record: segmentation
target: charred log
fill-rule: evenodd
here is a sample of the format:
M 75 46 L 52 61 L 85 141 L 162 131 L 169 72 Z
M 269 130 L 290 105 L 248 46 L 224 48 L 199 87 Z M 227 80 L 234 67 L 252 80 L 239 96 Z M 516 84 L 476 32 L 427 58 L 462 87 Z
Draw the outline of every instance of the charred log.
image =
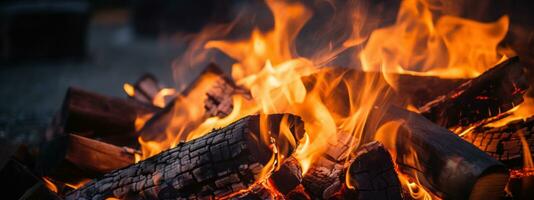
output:
M 526 141 L 531 152 L 534 151 L 534 116 L 529 118 L 516 120 L 509 123 L 501 127 L 490 127 L 484 126 L 476 128 L 465 136 L 463 138 L 479 148 L 480 149 L 496 159 L 505 163 L 511 168 L 515 168 L 523 166 L 523 155 L 524 157 L 523 147 L 520 134 L 522 134 Z
M 223 197 L 248 188 L 258 179 L 263 167 L 269 160 L 272 154 L 269 145 L 259 141 L 259 116 L 248 116 L 224 128 L 213 131 L 204 136 L 186 143 L 182 143 L 175 147 L 138 163 L 105 175 L 101 178 L 87 184 L 83 187 L 67 195 L 65 199 L 104 199 L 109 197 L 124 198 L 130 196 L 139 196 L 154 199 Z M 268 127 L 277 144 L 284 142 L 282 137 L 278 137 L 278 125 L 284 115 L 269 115 L 268 118 L 271 123 Z M 298 139 L 303 133 L 303 125 L 299 118 L 290 115 L 289 119 L 290 129 Z
M 513 57 L 499 64 L 476 78 L 466 82 L 459 87 L 445 95 L 436 98 L 436 99 L 419 108 L 424 116 L 436 123 L 447 128 L 459 126 L 466 126 L 473 123 L 502 113 L 510 109 L 519 104 L 523 101 L 523 95 L 529 86 L 525 74 L 525 68 L 519 61 L 519 57 Z
M 83 136 L 93 138 L 97 138 L 110 143 L 118 145 L 132 145 L 137 143 L 136 124 L 136 120 L 139 116 L 150 115 L 160 109 L 143 104 L 136 101 L 105 96 L 71 87 L 69 88 L 61 111 L 57 115 L 47 133 L 48 140 L 52 138 L 56 135 L 65 135 L 69 133 L 77 133 Z
M 402 172 L 418 179 L 422 185 L 435 194 L 445 199 L 490 198 L 504 196 L 504 188 L 508 179 L 508 173 L 505 166 L 474 146 L 448 130 L 438 126 L 418 114 L 394 107 L 390 107 L 381 121 L 382 125 L 389 122 L 397 123 L 399 127 L 395 132 L 381 133 L 378 138 L 393 138 L 395 142 L 387 141 L 382 141 L 390 152 L 396 152 L 396 164 Z
M 306 189 L 308 193 L 312 196 L 316 198 L 321 198 L 325 195 L 323 193 L 330 187 L 334 184 L 339 181 L 339 177 L 344 173 L 345 169 L 345 163 L 351 149 L 350 140 L 350 134 L 339 134 L 335 141 L 329 141 L 329 146 L 325 153 L 312 165 L 306 174 L 303 178 L 303 185 Z
M 50 177 L 57 181 L 65 183 L 71 183 L 80 182 L 81 180 L 95 178 L 111 171 L 133 164 L 135 160 L 134 158 L 135 150 L 127 147 L 119 147 L 96 140 L 73 134 L 59 137 L 48 143 L 42 148 L 42 152 L 37 161 L 37 168 L 40 174 L 44 176 Z
M 349 182 L 354 189 L 358 200 L 378 200 L 385 199 L 383 200 L 403 199 L 402 194 L 402 189 L 391 157 L 388 151 L 384 147 L 383 145 L 375 141 L 361 146 L 357 152 L 355 160 L 350 165 L 348 175 Z
M 227 79 L 220 79 L 207 93 L 207 98 L 205 101 L 204 106 L 206 111 L 206 115 L 210 117 L 216 116 L 219 117 L 224 117 L 230 114 L 233 109 L 233 98 L 232 100 L 233 95 L 240 94 L 246 95 L 248 97 L 249 95 L 247 90 L 243 88 L 237 86 L 232 82 Z

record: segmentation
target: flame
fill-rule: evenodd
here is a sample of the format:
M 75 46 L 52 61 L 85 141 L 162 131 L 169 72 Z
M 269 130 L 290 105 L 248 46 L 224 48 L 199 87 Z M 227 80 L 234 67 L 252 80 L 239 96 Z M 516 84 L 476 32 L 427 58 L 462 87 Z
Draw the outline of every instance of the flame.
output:
M 58 190 L 57 186 L 53 183 L 49 177 L 42 177 L 43 182 L 48 189 L 53 192 L 56 193 L 58 192 Z
M 407 147 L 407 153 L 402 157 L 398 157 L 396 150 L 398 145 L 404 145 L 402 144 L 397 144 L 397 133 L 399 129 L 403 125 L 403 121 L 392 121 L 384 124 L 378 129 L 375 135 L 375 139 L 383 144 L 389 151 L 394 161 L 398 160 L 402 160 L 406 165 L 411 166 L 418 166 L 418 161 L 417 152 L 411 147 Z M 428 191 L 423 187 L 419 181 L 418 177 L 412 177 L 400 170 L 399 170 L 397 165 L 394 166 L 398 174 L 399 179 L 403 188 L 408 191 L 411 198 L 419 200 L 423 200 L 440 199 Z
M 131 97 L 134 96 L 135 96 L 135 90 L 134 86 L 128 83 L 124 83 L 123 85 L 123 89 L 126 93 L 127 95 Z
M 91 179 L 82 179 L 81 181 L 74 183 L 65 183 L 65 185 L 73 189 L 77 189 L 83 186 L 87 183 L 91 181 Z
M 396 23 L 389 27 L 374 31 L 360 56 L 363 64 L 363 69 L 369 71 L 383 71 L 415 75 L 436 76 L 447 78 L 472 78 L 479 75 L 502 60 L 505 56 L 499 54 L 497 50 L 498 43 L 502 41 L 508 31 L 509 19 L 507 15 L 492 23 L 483 23 L 452 16 L 441 16 L 436 20 L 431 8 L 439 7 L 426 0 L 404 0 L 398 13 Z
M 396 74 L 408 74 L 424 76 L 437 76 L 451 78 L 469 78 L 477 76 L 504 58 L 497 46 L 507 32 L 509 21 L 506 16 L 492 23 L 483 23 L 452 16 L 438 16 L 433 13 L 435 6 L 424 0 L 403 0 L 396 22 L 392 25 L 372 31 L 364 29 L 363 23 L 375 17 L 359 8 L 349 7 L 359 5 L 352 2 L 345 7 L 335 7 L 336 12 L 354 21 L 350 26 L 337 28 L 351 36 L 323 39 L 338 42 L 328 42 L 328 48 L 317 49 L 308 57 L 299 55 L 296 40 L 313 14 L 312 9 L 300 2 L 267 0 L 266 4 L 273 16 L 274 25 L 267 31 L 258 27 L 252 28 L 247 38 L 223 37 L 238 25 L 239 19 L 225 27 L 218 26 L 208 27 L 191 42 L 190 48 L 173 66 L 177 72 L 214 60 L 213 52 L 222 53 L 232 59 L 231 76 L 238 85 L 250 90 L 250 97 L 240 94 L 233 94 L 233 111 L 225 117 L 205 117 L 203 104 L 208 90 L 215 84 L 218 76 L 204 73 L 191 89 L 177 96 L 165 129 L 161 135 L 142 135 L 139 139 L 143 155 L 138 159 L 144 159 L 176 145 L 203 136 L 215 128 L 223 127 L 247 115 L 260 114 L 260 140 L 271 147 L 272 156 L 257 179 L 261 185 L 284 159 L 281 155 L 291 147 L 296 150 L 293 155 L 300 162 L 304 175 L 324 152 L 341 137 L 347 136 L 350 147 L 355 148 L 363 141 L 375 138 L 387 143 L 390 138 L 381 134 L 396 129 L 400 125 L 389 125 L 381 127 L 376 136 L 362 134 L 367 123 L 375 121 L 369 113 L 385 109 L 389 103 L 390 89 L 396 89 Z M 305 123 L 305 136 L 299 141 L 289 141 L 285 144 L 274 141 L 266 127 L 265 114 L 288 113 L 300 116 Z M 411 177 L 399 172 L 401 181 L 414 198 L 421 199 L 437 198 L 423 188 L 416 177 Z M 355 70 L 376 71 L 382 73 L 351 73 L 349 69 L 332 70 L 330 65 L 345 53 L 352 59 L 346 66 Z M 397 158 L 393 149 L 394 159 L 402 159 L 411 164 L 417 165 L 418 161 L 415 152 L 405 158 Z M 287 124 L 280 123 L 281 135 L 290 140 Z M 254 23 L 252 15 L 239 15 Z M 162 106 L 163 96 L 153 103 Z M 332 31 L 318 29 L 318 33 Z M 162 92 L 162 96 L 175 92 Z M 394 141 L 389 141 L 389 145 L 395 145 Z
M 163 88 L 155 95 L 152 101 L 153 105 L 154 105 L 161 108 L 165 107 L 167 102 L 166 103 L 166 98 L 174 96 L 176 94 L 176 90 L 172 88 Z

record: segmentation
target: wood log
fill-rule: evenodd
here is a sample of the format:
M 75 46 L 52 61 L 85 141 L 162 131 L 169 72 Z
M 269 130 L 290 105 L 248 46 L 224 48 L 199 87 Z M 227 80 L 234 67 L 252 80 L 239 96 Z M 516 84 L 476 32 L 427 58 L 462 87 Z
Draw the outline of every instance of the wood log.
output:
M 216 85 L 221 82 L 227 83 L 232 81 L 215 65 L 210 63 L 200 74 L 197 78 L 160 112 L 156 113 L 153 117 L 149 119 L 138 133 L 145 141 L 165 140 L 166 134 L 161 134 L 167 131 L 177 133 L 186 133 L 190 131 L 210 116 L 204 113 L 196 115 L 191 115 L 187 110 L 204 111 L 204 105 L 201 103 L 191 103 L 194 102 L 202 102 L 206 101 L 208 91 Z M 187 119 L 187 123 L 171 123 L 176 119 Z M 178 138 L 181 140 L 185 140 L 185 134 L 182 134 L 182 138 Z
M 508 172 L 505 166 L 474 146 L 448 130 L 433 123 L 422 116 L 415 113 L 392 106 L 385 113 L 383 118 L 378 122 L 381 126 L 389 122 L 397 124 L 399 128 L 395 131 L 391 130 L 377 133 L 376 138 L 383 143 L 389 151 L 396 154 L 396 162 L 400 171 L 419 180 L 423 186 L 439 197 L 446 199 L 494 199 L 504 195 L 504 188 L 508 180 Z M 365 130 L 371 131 L 373 136 L 376 130 Z
M 351 186 L 355 192 L 357 199 L 362 200 L 378 200 L 382 199 L 384 200 L 403 199 L 401 185 L 396 173 L 394 164 L 390 155 L 383 145 L 376 141 L 361 146 L 357 152 L 355 158 L 351 163 L 348 169 L 348 179 Z
M 328 148 L 325 153 L 318 158 L 313 164 L 303 178 L 303 186 L 305 187 L 308 194 L 315 198 L 323 198 L 326 190 L 334 184 L 339 181 L 339 177 L 345 172 L 345 163 L 352 147 L 350 145 L 350 135 L 341 133 L 335 138 L 335 142 L 332 138 L 329 142 Z
M 61 110 L 56 117 L 50 128 L 47 131 L 47 139 L 49 140 L 58 135 L 65 135 L 69 133 L 77 133 L 83 136 L 102 140 L 112 144 L 124 146 L 133 146 L 137 144 L 136 123 L 136 119 L 141 116 L 149 115 L 160 110 L 160 109 L 140 103 L 136 101 L 105 96 L 72 87 L 68 90 Z
M 41 176 L 46 176 L 63 183 L 76 183 L 86 179 L 90 179 L 95 178 L 112 171 L 129 165 L 135 162 L 134 154 L 137 152 L 129 147 L 119 147 L 96 140 L 73 134 L 59 137 L 48 143 L 43 147 L 37 161 L 37 168 Z
M 521 131 L 529 146 L 532 153 L 534 150 L 534 116 L 531 117 L 526 119 L 520 119 L 512 121 L 501 127 L 493 127 L 483 126 L 475 128 L 472 132 L 466 134 L 463 138 L 471 143 L 494 158 L 505 163 L 509 168 L 519 168 L 523 166 L 523 156 L 524 158 L 523 147 L 520 137 Z
M 160 84 L 156 77 L 149 73 L 147 73 L 143 75 L 133 84 L 133 93 L 127 95 L 131 98 L 146 104 L 152 105 L 153 100 L 154 98 L 160 90 L 164 88 L 164 86 Z
M 122 198 L 134 196 L 156 199 L 185 198 L 220 198 L 248 188 L 258 179 L 263 167 L 270 159 L 272 155 L 271 145 L 260 141 L 259 124 L 259 115 L 246 117 L 223 128 L 214 131 L 204 136 L 179 145 L 150 158 L 125 168 L 114 171 L 68 194 L 65 199 L 104 199 L 109 197 Z M 267 127 L 276 145 L 286 142 L 283 137 L 279 137 L 279 124 L 284 117 L 280 114 L 268 116 L 269 125 Z M 298 140 L 304 133 L 303 124 L 299 118 L 291 115 L 288 118 L 289 128 Z M 282 155 L 288 157 L 291 151 L 287 150 L 287 155 Z
M 499 64 L 476 78 L 466 82 L 459 87 L 445 95 L 437 97 L 435 100 L 429 102 L 420 108 L 422 114 L 432 121 L 444 127 L 449 128 L 459 126 L 466 126 L 484 119 L 498 115 L 514 107 L 523 101 L 523 95 L 526 91 L 529 85 L 525 73 L 525 66 L 521 64 L 518 57 L 513 57 Z
M 221 79 L 206 93 L 207 97 L 204 103 L 205 110 L 208 117 L 212 117 L 216 116 L 221 118 L 227 116 L 232 112 L 233 108 L 233 101 L 232 97 L 237 94 L 241 94 L 250 99 L 251 98 L 249 92 L 244 88 L 238 86 L 232 81 L 225 79 Z

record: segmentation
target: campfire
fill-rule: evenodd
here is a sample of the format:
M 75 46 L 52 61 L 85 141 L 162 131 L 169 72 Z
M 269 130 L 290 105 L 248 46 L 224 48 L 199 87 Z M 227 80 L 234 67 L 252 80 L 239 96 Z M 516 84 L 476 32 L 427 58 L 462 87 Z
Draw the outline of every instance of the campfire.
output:
M 255 6 L 246 7 L 233 23 L 222 25 L 209 25 L 190 39 L 189 49 L 172 64 L 175 78 L 192 76 L 193 68 L 201 71 L 192 82 L 174 87 L 163 85 L 154 75 L 142 75 L 136 83 L 124 83 L 125 98 L 110 97 L 74 87 L 68 88 L 62 107 L 46 131 L 46 140 L 35 159 L 36 170 L 28 170 L 16 157 L 11 159 L 4 170 L 15 170 L 37 184 L 23 194 L 39 199 L 367 199 L 532 199 L 534 168 L 531 152 L 534 147 L 534 97 L 529 96 L 528 66 L 510 49 L 501 44 L 508 31 L 509 17 L 503 16 L 492 22 L 483 22 L 438 13 L 434 4 L 421 0 L 403 0 L 394 11 L 391 2 L 327 1 L 318 4 L 331 7 L 336 13 L 325 25 L 309 23 L 321 13 L 305 2 L 266 0 L 265 5 L 269 11 L 272 24 L 267 29 L 254 13 Z

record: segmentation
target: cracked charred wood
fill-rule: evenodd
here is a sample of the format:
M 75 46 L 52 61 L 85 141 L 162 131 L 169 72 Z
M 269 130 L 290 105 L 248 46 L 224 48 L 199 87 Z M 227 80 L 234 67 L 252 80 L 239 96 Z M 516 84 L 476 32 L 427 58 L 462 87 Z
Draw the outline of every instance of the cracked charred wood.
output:
M 328 143 L 328 148 L 325 153 L 320 156 L 313 164 L 303 178 L 303 185 L 306 189 L 307 193 L 316 198 L 322 198 L 325 190 L 337 182 L 342 174 L 345 170 L 345 162 L 350 152 L 351 145 L 350 144 L 350 138 L 351 138 L 349 134 L 340 134 L 335 138 L 331 139 Z
M 77 133 L 83 136 L 102 140 L 112 144 L 124 146 L 137 144 L 136 123 L 136 119 L 141 116 L 149 115 L 160 110 L 155 107 L 146 105 L 133 100 L 110 97 L 82 90 L 77 88 L 72 87 L 68 89 L 61 111 L 56 116 L 47 132 L 47 139 L 51 140 L 54 136 L 61 135 L 65 135 L 69 133 Z
M 129 165 L 135 162 L 134 155 L 136 151 L 127 147 L 119 147 L 96 140 L 73 134 L 59 137 L 48 143 L 43 147 L 37 161 L 37 168 L 40 174 L 44 176 L 50 177 L 57 181 L 65 183 L 74 183 L 86 179 L 95 178 L 112 171 Z
M 358 150 L 355 158 L 351 163 L 348 169 L 348 178 L 350 185 L 355 188 L 350 190 L 355 190 L 354 195 L 360 200 L 399 200 L 403 199 L 401 185 L 397 175 L 393 161 L 389 153 L 380 142 L 375 141 L 361 146 Z
M 385 113 L 382 119 L 378 122 L 384 131 L 366 130 L 378 133 L 374 137 L 379 141 L 391 152 L 395 153 L 397 166 L 401 172 L 415 178 L 420 181 L 422 185 L 433 193 L 444 199 L 466 199 L 470 198 L 481 199 L 494 199 L 504 195 L 504 188 L 508 180 L 509 175 L 506 167 L 500 162 L 491 157 L 479 149 L 448 130 L 433 123 L 421 115 L 397 107 L 391 106 Z
M 299 186 L 302 180 L 302 170 L 300 165 L 297 159 L 293 157 L 288 157 L 290 158 L 285 159 L 279 169 L 271 174 L 268 181 L 270 187 L 275 190 L 282 195 L 286 196 Z M 233 199 L 259 200 L 276 198 L 276 195 L 279 195 L 267 188 L 263 185 L 258 185 L 253 189 L 242 194 L 232 198 Z
M 243 118 L 223 128 L 215 130 L 202 137 L 184 143 L 138 163 L 112 172 L 68 194 L 65 199 L 104 199 L 110 197 L 120 198 L 137 197 L 156 199 L 196 198 L 212 198 L 223 197 L 245 189 L 252 185 L 259 177 L 264 165 L 270 160 L 272 155 L 271 144 L 267 144 L 261 141 L 261 137 L 259 129 L 260 116 L 255 115 Z M 276 114 L 267 116 L 268 123 L 267 127 L 277 146 L 287 143 L 287 138 L 279 137 L 279 125 L 282 120 L 287 119 L 291 131 L 298 141 L 303 134 L 304 130 L 302 121 L 297 116 Z M 283 156 L 287 158 L 292 151 L 288 149 L 287 154 Z
M 233 101 L 232 96 L 238 94 L 243 94 L 245 97 L 250 98 L 250 95 L 247 90 L 236 85 L 234 82 L 227 79 L 221 79 L 206 93 L 207 97 L 204 103 L 205 110 L 207 116 L 212 117 L 216 116 L 221 118 L 226 116 L 230 114 L 233 109 Z
M 523 95 L 529 86 L 525 73 L 525 66 L 521 64 L 518 57 L 513 57 L 497 65 L 476 78 L 466 82 L 454 90 L 445 95 L 437 97 L 435 100 L 429 102 L 420 108 L 422 115 L 434 122 L 444 127 L 450 128 L 460 126 L 466 126 L 484 119 L 495 116 L 509 110 L 519 104 L 523 101 Z
M 534 116 L 531 117 L 526 119 L 520 119 L 512 121 L 501 127 L 494 127 L 484 126 L 476 128 L 470 133 L 466 134 L 463 138 L 479 148 L 496 159 L 503 162 L 512 168 L 523 167 L 523 155 L 524 157 L 523 147 L 520 134 L 522 133 L 531 152 L 534 151 Z

